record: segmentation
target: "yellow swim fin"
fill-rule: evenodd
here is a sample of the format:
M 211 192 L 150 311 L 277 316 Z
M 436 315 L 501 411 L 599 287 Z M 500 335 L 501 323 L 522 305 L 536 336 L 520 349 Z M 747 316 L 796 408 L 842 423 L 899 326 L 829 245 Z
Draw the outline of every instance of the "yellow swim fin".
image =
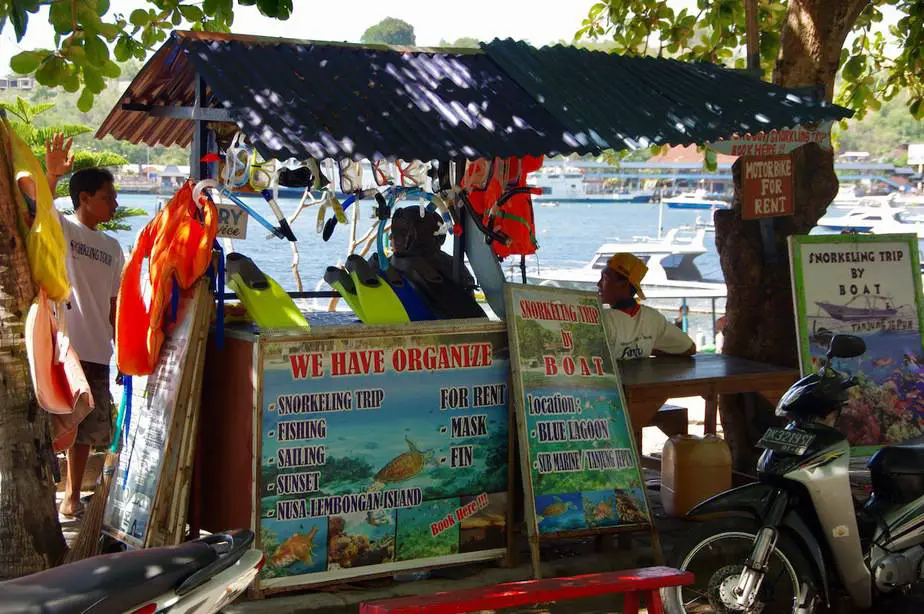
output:
M 325 281 L 340 294 L 356 315 L 361 321 L 365 322 L 365 316 L 354 285 L 352 277 L 342 267 L 328 266 L 324 275 Z
M 353 281 L 364 316 L 363 321 L 368 324 L 394 324 L 411 322 L 402 303 L 389 284 L 382 279 L 365 259 L 358 255 L 353 254 L 348 257 L 346 264 L 346 269 Z
M 273 279 L 261 271 L 251 259 L 239 253 L 233 252 L 228 254 L 226 259 L 227 285 L 238 297 L 256 324 L 264 329 L 290 329 L 297 328 L 307 331 L 311 329 L 304 316 L 284 289 Z

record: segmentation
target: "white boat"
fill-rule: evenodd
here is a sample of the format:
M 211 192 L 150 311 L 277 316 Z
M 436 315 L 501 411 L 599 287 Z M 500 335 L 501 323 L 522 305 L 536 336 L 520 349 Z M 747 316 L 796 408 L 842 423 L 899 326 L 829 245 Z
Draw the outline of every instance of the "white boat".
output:
M 691 237 L 682 237 L 681 233 L 687 236 L 688 230 L 683 228 L 670 229 L 661 239 L 636 237 L 630 242 L 608 243 L 601 245 L 587 264 L 577 268 L 550 268 L 527 273 L 527 283 L 545 286 L 595 291 L 603 268 L 614 253 L 629 252 L 646 262 L 648 270 L 642 284 L 642 290 L 649 299 L 664 298 L 702 298 L 725 297 L 726 287 L 723 281 L 704 279 L 694 260 L 707 252 L 704 242 L 706 228 L 696 229 Z
M 603 192 L 599 193 L 588 193 L 583 170 L 572 166 L 559 166 L 545 166 L 528 175 L 528 183 L 542 189 L 542 194 L 533 196 L 534 201 L 541 202 L 546 200 L 560 202 L 634 202 L 645 203 L 650 202 L 654 192 L 644 191 L 629 193 Z
M 916 233 L 920 237 L 924 238 L 924 225 L 920 224 L 920 219 L 909 214 L 907 207 L 897 204 L 893 198 L 865 198 L 860 200 L 860 205 L 849 209 L 845 214 L 837 215 L 829 212 L 820 218 L 816 226 L 822 230 L 840 232 L 846 231 L 865 232 L 876 234 L 897 233 Z
M 729 203 L 725 201 L 709 197 L 705 190 L 698 189 L 693 192 L 690 192 L 667 198 L 662 199 L 662 203 L 673 209 L 725 209 L 729 208 Z

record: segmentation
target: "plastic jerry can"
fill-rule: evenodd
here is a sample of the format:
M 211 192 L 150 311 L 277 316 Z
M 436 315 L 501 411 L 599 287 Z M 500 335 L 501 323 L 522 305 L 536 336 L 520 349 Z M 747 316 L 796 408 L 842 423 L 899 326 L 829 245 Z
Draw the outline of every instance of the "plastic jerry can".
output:
M 693 435 L 675 435 L 666 442 L 662 452 L 661 467 L 661 497 L 665 513 L 671 516 L 683 516 L 687 511 L 700 502 L 731 487 L 732 483 L 732 461 L 729 447 L 724 440 L 714 435 L 707 435 L 703 438 Z

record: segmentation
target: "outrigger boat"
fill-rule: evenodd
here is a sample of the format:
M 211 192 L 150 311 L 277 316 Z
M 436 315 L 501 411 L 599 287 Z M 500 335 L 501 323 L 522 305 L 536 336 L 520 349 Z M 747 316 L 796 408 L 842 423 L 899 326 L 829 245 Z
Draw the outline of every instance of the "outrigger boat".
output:
M 830 317 L 842 321 L 860 321 L 879 320 L 894 317 L 899 310 L 890 304 L 891 298 L 877 295 L 860 295 L 853 298 L 845 304 L 836 304 L 825 301 L 815 301 L 816 305 L 827 313 Z M 851 305 L 859 299 L 865 299 L 866 304 L 863 308 Z M 884 307 L 876 307 L 879 300 L 886 302 Z

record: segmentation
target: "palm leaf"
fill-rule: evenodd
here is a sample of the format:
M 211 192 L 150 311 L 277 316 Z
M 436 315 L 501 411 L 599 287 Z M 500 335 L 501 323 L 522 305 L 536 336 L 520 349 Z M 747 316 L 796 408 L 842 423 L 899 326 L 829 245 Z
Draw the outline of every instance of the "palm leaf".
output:
M 34 127 L 34 135 L 35 141 L 30 145 L 41 145 L 43 148 L 45 142 L 50 139 L 57 133 L 62 133 L 65 139 L 90 132 L 93 130 L 90 126 L 79 124 L 55 124 L 57 125 L 42 127 Z

